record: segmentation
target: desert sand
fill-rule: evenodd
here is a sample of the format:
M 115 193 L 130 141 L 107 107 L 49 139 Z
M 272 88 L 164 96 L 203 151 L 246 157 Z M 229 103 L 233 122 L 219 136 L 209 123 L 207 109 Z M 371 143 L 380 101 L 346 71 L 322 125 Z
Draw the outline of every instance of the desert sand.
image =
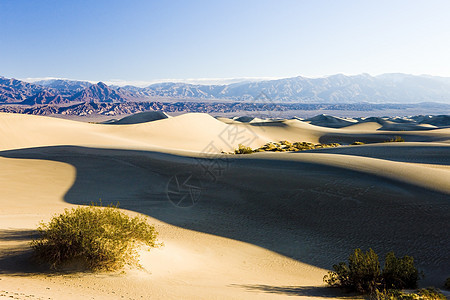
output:
M 297 119 L 264 121 L 257 119 L 216 119 L 209 115 L 196 113 L 167 118 L 153 118 L 151 122 L 142 122 L 143 115 L 119 124 L 93 124 L 39 116 L 0 114 L 0 299 L 293 299 L 356 298 L 325 287 L 321 279 L 335 263 L 346 260 L 352 250 L 373 248 L 380 256 L 393 249 L 397 255 L 411 255 L 426 276 L 419 285 L 441 287 L 450 271 L 450 128 L 375 120 L 362 121 L 330 120 L 330 127 L 320 118 L 320 126 Z M 53 273 L 30 262 L 29 242 L 36 234 L 36 225 L 69 208 L 101 200 L 104 204 L 117 203 L 131 214 L 144 214 L 155 224 L 164 246 L 141 254 L 142 269 L 129 269 L 114 274 L 70 273 Z M 227 154 L 242 144 L 256 148 L 268 142 L 280 140 L 348 144 L 358 140 L 370 144 L 294 152 L 237 155 Z M 405 139 L 405 143 L 382 143 L 398 135 Z M 177 181 L 189 184 L 176 186 Z

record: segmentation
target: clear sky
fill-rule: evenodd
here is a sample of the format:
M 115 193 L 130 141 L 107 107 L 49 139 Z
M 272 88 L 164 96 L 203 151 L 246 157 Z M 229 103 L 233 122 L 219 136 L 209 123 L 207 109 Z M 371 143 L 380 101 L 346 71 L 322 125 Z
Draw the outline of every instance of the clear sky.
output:
M 357 0 L 351 1 L 341 0 L 265 0 L 145 1 L 125 0 L 0 0 L 0 75 L 18 78 L 41 77 L 53 77 L 102 81 L 120 80 L 129 81 L 150 81 L 158 79 L 272 77 L 289 77 L 296 76 L 317 77 L 339 73 L 348 74 L 368 73 L 372 75 L 395 72 L 444 76 L 450 77 L 450 0 Z

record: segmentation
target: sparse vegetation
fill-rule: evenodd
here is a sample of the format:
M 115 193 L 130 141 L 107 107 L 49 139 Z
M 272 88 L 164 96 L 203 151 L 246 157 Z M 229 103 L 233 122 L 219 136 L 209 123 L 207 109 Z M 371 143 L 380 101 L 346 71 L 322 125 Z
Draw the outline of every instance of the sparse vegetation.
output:
M 384 284 L 387 289 L 394 289 L 415 288 L 417 287 L 417 283 L 419 279 L 419 274 L 418 270 L 414 266 L 414 259 L 409 256 L 405 256 L 402 258 L 396 258 L 394 252 L 390 252 L 386 255 L 383 273 Z
M 241 144 L 239 144 L 238 149 L 235 150 L 235 154 L 248 154 L 253 153 L 253 151 L 251 147 L 248 147 Z
M 376 300 L 446 300 L 446 297 L 435 288 L 429 287 L 430 288 L 420 289 L 414 293 L 408 293 L 397 290 L 384 290 L 380 291 L 376 290 L 374 294 L 369 299 Z
M 270 142 L 259 148 L 253 150 L 253 149 L 240 144 L 237 150 L 235 150 L 235 154 L 248 154 L 258 152 L 276 152 L 297 151 L 311 150 L 313 149 L 324 148 L 337 147 L 341 145 L 337 143 L 323 144 L 316 144 L 305 142 L 296 142 L 292 143 L 287 141 L 281 141 L 279 142 Z
M 387 142 L 385 143 L 390 142 L 405 142 L 405 140 L 400 136 L 394 136 L 396 137 L 390 139 L 384 142 Z
M 144 217 L 131 217 L 122 212 L 115 206 L 101 207 L 94 204 L 86 207 L 79 207 L 70 210 L 66 209 L 64 213 L 53 217 L 48 224 L 41 223 L 38 229 L 40 237 L 32 241 L 31 245 L 34 250 L 35 258 L 42 262 L 50 264 L 51 268 L 58 269 L 73 266 L 94 271 L 104 270 L 109 271 L 120 269 L 126 264 L 139 266 L 137 248 L 142 245 L 148 248 L 160 246 L 156 241 L 157 232 L 154 227 L 148 223 Z
M 333 266 L 334 271 L 329 272 L 324 278 L 324 281 L 331 286 L 346 288 L 350 290 L 355 290 L 362 293 L 374 292 L 381 283 L 381 270 L 377 254 L 371 249 L 365 253 L 360 249 L 356 249 L 353 254 L 349 255 L 348 266 L 345 262 L 341 262 L 338 264 Z
M 238 148 L 233 152 L 236 154 L 249 154 L 257 152 L 275 152 L 298 151 L 310 150 L 324 148 L 338 147 L 342 145 L 338 143 L 320 144 L 322 143 L 317 144 L 306 142 L 294 142 L 292 143 L 288 141 L 280 141 L 278 142 L 270 142 L 266 144 L 261 147 L 255 149 L 239 144 Z M 391 140 L 384 141 L 384 143 L 393 142 L 404 142 L 404 139 L 400 136 L 394 136 L 396 137 L 389 139 Z M 365 143 L 360 141 L 355 141 L 349 145 L 365 145 Z
M 402 258 L 396 258 L 393 252 L 389 252 L 386 256 L 384 268 L 381 270 L 377 254 L 371 249 L 364 253 L 361 249 L 357 249 L 349 256 L 348 263 L 342 262 L 333 266 L 334 271 L 330 271 L 324 278 L 324 281 L 331 286 L 344 288 L 357 291 L 363 293 L 369 293 L 373 294 L 382 290 L 410 288 L 416 288 L 419 277 L 419 271 L 415 268 L 413 258 L 409 256 L 405 256 Z

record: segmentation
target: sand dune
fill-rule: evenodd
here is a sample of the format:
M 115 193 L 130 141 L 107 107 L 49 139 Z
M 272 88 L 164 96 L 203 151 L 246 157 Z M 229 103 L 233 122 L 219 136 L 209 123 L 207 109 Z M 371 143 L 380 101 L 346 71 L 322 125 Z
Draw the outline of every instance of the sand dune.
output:
M 117 120 L 113 119 L 108 121 L 102 122 L 102 124 L 112 124 L 116 125 L 125 124 L 133 124 L 144 123 L 158 120 L 165 119 L 169 117 L 166 113 L 159 111 L 148 111 L 146 112 L 137 113 Z
M 283 140 L 316 142 L 385 141 L 399 132 L 378 130 L 379 123 L 360 123 L 339 129 L 313 125 L 295 119 L 252 123 L 232 122 L 228 124 L 204 114 L 189 114 L 145 123 L 116 126 L 84 123 L 34 116 L 0 114 L 0 262 L 0 288 L 2 295 L 25 299 L 32 295 L 43 298 L 66 299 L 93 298 L 97 299 L 142 298 L 179 299 L 271 299 L 282 298 L 321 299 L 338 297 L 338 292 L 324 288 L 322 277 L 333 264 L 346 258 L 354 248 L 372 248 L 381 255 L 392 249 L 399 255 L 412 255 L 427 277 L 420 284 L 440 286 L 450 271 L 450 242 L 448 238 L 450 225 L 450 128 L 400 132 L 406 143 L 384 143 L 323 149 L 294 153 L 262 153 L 238 156 L 219 153 L 232 150 L 240 143 L 257 147 L 269 141 Z M 33 236 L 37 223 L 69 207 L 88 204 L 101 198 L 104 204 L 120 202 L 122 209 L 147 215 L 156 226 L 166 247 L 142 254 L 143 270 L 129 270 L 124 274 L 73 274 L 49 276 L 28 263 L 29 252 L 27 243 Z M 183 190 L 173 193 L 173 178 L 190 178 L 196 193 Z M 188 195 L 179 203 L 175 195 Z
M 305 121 L 309 121 L 310 124 L 320 126 L 335 128 L 339 128 L 351 125 L 357 123 L 357 121 L 356 120 L 337 117 L 322 114 L 317 116 L 305 120 Z

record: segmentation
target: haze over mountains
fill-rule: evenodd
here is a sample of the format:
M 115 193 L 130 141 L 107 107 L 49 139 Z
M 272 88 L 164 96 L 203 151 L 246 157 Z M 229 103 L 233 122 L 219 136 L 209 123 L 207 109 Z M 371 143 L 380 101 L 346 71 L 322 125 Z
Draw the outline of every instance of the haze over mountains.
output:
M 373 77 L 367 74 L 348 76 L 339 74 L 323 78 L 313 78 L 297 77 L 275 80 L 235 83 L 227 85 L 196 85 L 184 83 L 158 83 L 143 88 L 132 86 L 109 86 L 101 82 L 94 84 L 84 81 L 77 81 L 57 79 L 38 81 L 33 83 L 29 83 L 19 80 L 0 77 L 0 104 L 21 104 L 28 105 L 63 104 L 89 102 L 112 103 L 120 103 L 134 101 L 152 101 L 163 98 L 178 100 L 208 100 L 257 101 L 265 102 L 269 99 L 274 103 L 355 103 L 364 102 L 381 104 L 386 103 L 399 103 L 408 104 L 426 102 L 446 103 L 450 105 L 450 78 L 408 75 L 404 74 L 385 74 Z

